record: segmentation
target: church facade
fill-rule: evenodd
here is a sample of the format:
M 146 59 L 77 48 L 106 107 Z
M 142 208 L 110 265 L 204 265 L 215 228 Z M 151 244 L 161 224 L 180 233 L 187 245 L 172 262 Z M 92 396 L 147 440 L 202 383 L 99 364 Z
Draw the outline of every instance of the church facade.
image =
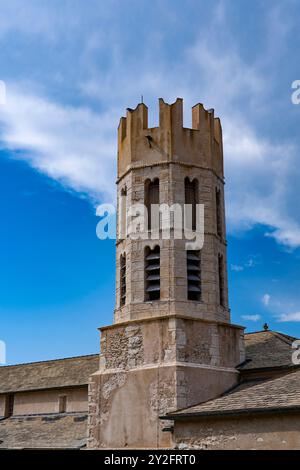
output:
M 41 441 L 40 447 L 47 447 L 47 442 L 55 443 L 51 447 L 100 449 L 107 448 L 191 448 L 205 449 L 300 448 L 300 368 L 292 363 L 293 338 L 267 329 L 261 332 L 244 335 L 244 327 L 231 323 L 228 300 L 226 226 L 225 221 L 223 151 L 221 123 L 212 110 L 206 110 L 201 103 L 192 107 L 192 128 L 183 127 L 183 103 L 181 99 L 170 105 L 159 99 L 159 127 L 148 128 L 148 108 L 142 103 L 120 120 L 118 131 L 118 215 L 116 253 L 116 305 L 113 325 L 101 328 L 101 349 L 99 357 L 78 358 L 83 379 L 78 381 L 78 373 L 71 373 L 72 367 L 78 367 L 75 357 L 58 381 L 53 380 L 56 365 L 40 366 L 40 379 L 35 377 L 35 387 L 22 388 L 22 370 L 0 368 L 0 404 L 3 400 L 3 417 L 0 421 L 0 447 L 11 448 L 23 436 L 22 447 L 27 448 L 24 430 L 33 416 L 56 418 L 52 427 Z M 135 225 L 135 232 L 128 229 L 128 215 L 133 207 L 144 208 L 147 215 L 144 224 Z M 16 402 L 21 391 L 27 404 L 20 415 L 9 408 L 9 398 L 14 394 Z M 183 226 L 179 229 L 173 214 L 182 207 Z M 70 439 L 59 446 L 60 437 L 53 438 L 59 427 L 62 437 L 69 431 Z M 69 409 L 63 399 L 74 386 L 77 392 L 70 395 Z M 28 396 L 39 389 L 45 391 L 42 409 L 39 394 Z M 203 225 L 202 238 L 197 239 L 201 213 Z M 151 209 L 162 207 L 169 209 L 165 212 Z M 1 382 L 6 380 L 11 384 L 1 388 Z M 89 365 L 84 373 L 85 360 Z M 168 232 L 163 232 L 167 221 Z M 9 434 L 14 425 L 14 434 Z

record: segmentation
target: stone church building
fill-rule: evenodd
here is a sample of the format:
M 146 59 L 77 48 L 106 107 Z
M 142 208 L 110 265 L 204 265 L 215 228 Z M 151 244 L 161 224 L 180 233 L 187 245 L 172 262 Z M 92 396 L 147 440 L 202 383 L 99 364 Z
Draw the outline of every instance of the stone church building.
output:
M 183 104 L 181 99 L 170 105 L 160 99 L 159 104 L 159 127 L 149 128 L 147 107 L 142 103 L 120 120 L 118 131 L 118 215 L 116 253 L 116 305 L 113 325 L 101 328 L 101 354 L 28 364 L 0 367 L 0 448 L 166 448 L 233 449 L 300 449 L 300 368 L 292 362 L 294 338 L 268 329 L 244 335 L 244 327 L 231 323 L 228 302 L 222 130 L 220 120 L 198 103 L 192 109 L 192 129 L 183 127 Z M 179 237 L 173 218 L 169 237 L 162 236 L 164 216 L 156 218 L 151 208 L 160 204 L 191 208 L 191 227 Z M 149 217 L 139 237 L 126 230 L 128 212 L 135 203 L 148 208 Z M 204 205 L 204 245 L 195 247 L 187 235 L 196 234 L 199 203 Z

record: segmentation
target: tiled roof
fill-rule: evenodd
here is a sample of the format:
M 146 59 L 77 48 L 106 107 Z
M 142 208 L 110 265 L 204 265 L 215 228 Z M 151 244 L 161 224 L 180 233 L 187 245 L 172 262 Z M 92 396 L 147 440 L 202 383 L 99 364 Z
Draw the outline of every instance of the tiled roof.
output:
M 263 368 L 288 366 L 292 366 L 291 360 L 293 351 L 292 347 L 292 343 L 296 338 L 272 331 L 262 331 L 260 332 L 245 334 L 246 362 L 240 369 L 245 370 Z
M 168 417 L 177 418 L 191 416 L 204 416 L 215 415 L 253 413 L 270 411 L 275 410 L 285 410 L 299 408 L 300 413 L 300 369 L 292 373 L 289 373 L 279 378 L 264 381 L 259 383 L 253 381 L 244 383 L 219 398 L 187 408 L 169 414 Z
M 41 448 L 74 449 L 83 447 L 86 443 L 87 431 L 87 414 L 73 414 L 71 415 L 57 415 L 39 416 L 13 417 L 6 419 L 0 421 L 0 449 L 20 449 Z
M 89 376 L 98 370 L 99 360 L 99 355 L 90 355 L 64 359 L 9 366 L 4 366 L 0 367 L 0 393 L 36 390 L 52 388 L 57 388 L 69 386 L 78 386 L 88 384 Z

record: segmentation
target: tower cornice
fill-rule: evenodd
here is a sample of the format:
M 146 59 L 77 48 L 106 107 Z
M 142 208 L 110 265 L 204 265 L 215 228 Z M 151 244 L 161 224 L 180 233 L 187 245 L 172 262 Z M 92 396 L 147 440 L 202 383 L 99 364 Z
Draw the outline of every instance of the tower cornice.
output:
M 182 161 L 172 161 L 167 160 L 159 162 L 148 164 L 135 165 L 131 165 L 124 173 L 117 178 L 116 183 L 117 184 L 121 182 L 126 176 L 134 170 L 156 167 L 174 165 L 185 166 L 183 167 L 190 168 L 196 168 L 198 169 L 207 171 L 212 173 L 221 183 L 225 184 L 225 178 L 218 175 L 218 174 L 214 169 L 207 167 L 205 167 L 199 164 L 194 163 L 192 164 Z

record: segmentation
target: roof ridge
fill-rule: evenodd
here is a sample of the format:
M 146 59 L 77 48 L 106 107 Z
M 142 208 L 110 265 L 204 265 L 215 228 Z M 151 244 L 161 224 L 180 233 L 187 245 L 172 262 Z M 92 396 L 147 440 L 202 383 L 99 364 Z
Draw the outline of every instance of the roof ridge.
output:
M 269 333 L 273 331 L 271 330 L 258 330 L 260 331 L 256 331 L 245 333 L 244 336 L 253 335 L 251 334 L 265 333 Z
M 289 337 L 289 336 L 279 332 L 274 331 L 270 331 L 273 335 L 285 343 L 290 345 L 293 341 L 293 337 Z M 294 339 L 296 339 L 295 337 Z M 288 339 L 289 338 L 291 339 Z
M 258 330 L 260 331 L 256 331 L 245 333 L 244 336 L 245 337 L 256 334 L 264 333 L 263 334 L 269 333 L 274 335 L 280 338 L 280 339 L 290 341 L 298 339 L 297 337 L 294 337 L 281 332 L 276 331 L 272 330 Z

